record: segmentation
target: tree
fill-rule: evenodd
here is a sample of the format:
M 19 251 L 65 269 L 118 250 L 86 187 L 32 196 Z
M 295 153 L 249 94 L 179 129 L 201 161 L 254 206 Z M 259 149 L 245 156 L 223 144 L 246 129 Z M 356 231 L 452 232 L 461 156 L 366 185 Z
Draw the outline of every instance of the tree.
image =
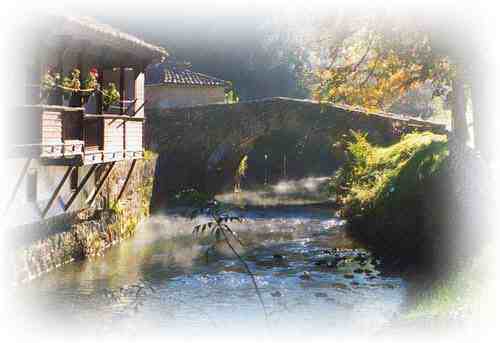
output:
M 466 100 L 466 85 L 470 84 L 466 77 L 465 64 L 461 55 L 447 46 L 440 32 L 432 32 L 425 27 L 405 18 L 394 19 L 385 15 L 376 14 L 367 16 L 361 15 L 347 22 L 343 34 L 339 34 L 337 39 L 330 40 L 327 58 L 328 64 L 318 69 L 319 84 L 315 91 L 315 97 L 319 100 L 325 100 L 362 107 L 375 111 L 386 111 L 406 96 L 419 89 L 430 86 L 433 97 L 442 97 L 451 104 L 453 132 L 459 142 L 465 143 L 467 139 Z

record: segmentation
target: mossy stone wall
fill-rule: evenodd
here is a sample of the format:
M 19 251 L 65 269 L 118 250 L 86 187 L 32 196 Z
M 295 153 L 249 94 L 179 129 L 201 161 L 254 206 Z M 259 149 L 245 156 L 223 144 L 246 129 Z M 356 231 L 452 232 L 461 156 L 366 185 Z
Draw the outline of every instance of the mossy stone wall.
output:
M 146 158 L 137 162 L 126 189 L 119 202 L 116 201 L 131 165 L 133 161 L 124 161 L 116 163 L 93 207 L 85 209 L 56 218 L 51 218 L 28 227 L 19 228 L 20 235 L 11 240 L 14 250 L 11 256 L 13 260 L 11 274 L 15 283 L 28 281 L 72 261 L 88 257 L 101 255 L 109 247 L 133 235 L 140 220 L 149 215 L 149 210 L 156 163 L 156 154 L 147 153 Z

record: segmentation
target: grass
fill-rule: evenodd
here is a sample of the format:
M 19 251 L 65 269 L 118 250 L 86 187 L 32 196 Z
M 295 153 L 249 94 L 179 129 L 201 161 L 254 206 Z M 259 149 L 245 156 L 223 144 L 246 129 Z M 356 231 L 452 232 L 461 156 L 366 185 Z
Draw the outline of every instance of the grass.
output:
M 337 195 L 339 200 L 345 211 L 351 215 L 364 214 L 369 211 L 386 205 L 390 202 L 398 201 L 417 188 L 422 181 L 429 176 L 434 174 L 439 170 L 442 163 L 448 155 L 446 136 L 426 132 L 409 134 L 403 137 L 399 143 L 386 147 L 377 147 L 368 142 L 365 135 L 358 133 L 353 133 L 353 141 L 347 143 L 348 162 L 335 176 L 330 186 L 330 190 Z

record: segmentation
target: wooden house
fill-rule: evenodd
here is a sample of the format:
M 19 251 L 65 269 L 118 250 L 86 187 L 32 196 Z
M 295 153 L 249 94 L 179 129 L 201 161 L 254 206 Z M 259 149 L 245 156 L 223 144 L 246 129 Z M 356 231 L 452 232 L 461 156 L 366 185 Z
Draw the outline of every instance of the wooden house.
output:
M 25 51 L 30 58 L 24 58 L 20 79 L 24 81 L 19 91 L 22 96 L 14 110 L 16 115 L 11 118 L 9 124 L 13 133 L 9 139 L 8 153 L 11 175 L 15 176 L 5 212 L 22 211 L 23 222 L 30 222 L 92 205 L 107 176 L 116 162 L 141 159 L 144 153 L 142 140 L 145 102 L 144 91 L 144 70 L 148 64 L 162 61 L 167 55 L 166 50 L 89 18 L 62 16 L 52 16 L 32 22 L 26 32 Z M 80 88 L 69 86 L 61 80 L 76 69 L 80 72 L 69 81 L 77 81 Z M 120 95 L 110 103 L 109 89 L 112 85 Z M 94 83 L 87 81 L 91 74 L 94 78 Z M 84 88 L 84 84 L 91 84 L 91 88 Z

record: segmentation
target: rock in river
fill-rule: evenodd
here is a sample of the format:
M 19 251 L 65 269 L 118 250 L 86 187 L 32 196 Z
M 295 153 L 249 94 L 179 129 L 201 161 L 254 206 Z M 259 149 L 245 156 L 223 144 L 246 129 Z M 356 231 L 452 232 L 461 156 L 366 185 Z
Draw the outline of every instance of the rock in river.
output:
M 311 280 L 312 278 L 309 272 L 305 271 L 302 275 L 299 276 L 300 279 L 305 280 Z
M 346 289 L 350 288 L 345 284 L 341 283 L 333 283 L 332 286 L 333 288 L 342 289 Z
M 276 297 L 281 297 L 282 295 L 283 294 L 279 291 L 275 291 L 271 293 L 271 296 Z
M 325 293 L 323 292 L 316 292 L 314 295 L 317 297 L 321 298 L 325 298 L 329 296 Z

